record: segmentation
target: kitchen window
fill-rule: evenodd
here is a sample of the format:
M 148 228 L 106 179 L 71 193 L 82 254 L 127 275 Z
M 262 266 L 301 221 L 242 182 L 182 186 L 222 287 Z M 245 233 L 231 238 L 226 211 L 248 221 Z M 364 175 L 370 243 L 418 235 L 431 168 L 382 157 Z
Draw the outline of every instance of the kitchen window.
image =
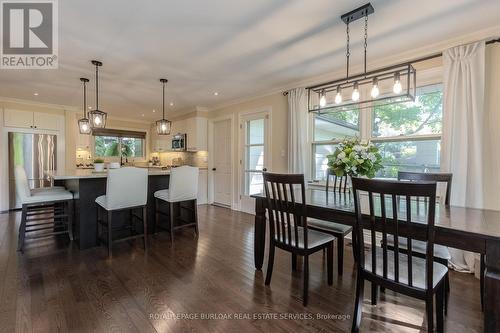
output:
M 370 140 L 378 146 L 382 155 L 384 168 L 377 173 L 377 177 L 388 178 L 396 178 L 398 171 L 439 172 L 440 168 L 443 93 L 441 83 L 419 87 L 415 101 L 389 105 L 379 105 L 375 104 L 370 108 L 359 111 L 340 111 L 333 114 L 313 115 L 312 174 L 314 180 L 325 181 L 327 165 L 327 156 L 335 151 L 335 145 L 345 137 L 358 137 L 362 140 Z
M 146 132 L 139 132 L 119 130 L 109 129 L 100 129 L 98 130 L 94 130 L 94 155 L 97 157 L 119 157 L 122 155 L 131 158 L 145 158 L 145 142 Z

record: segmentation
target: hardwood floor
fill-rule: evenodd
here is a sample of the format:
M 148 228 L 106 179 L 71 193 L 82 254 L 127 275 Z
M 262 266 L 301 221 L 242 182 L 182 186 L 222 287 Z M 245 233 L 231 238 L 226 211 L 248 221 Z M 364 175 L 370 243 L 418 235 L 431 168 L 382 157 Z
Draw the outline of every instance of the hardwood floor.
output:
M 311 256 L 309 302 L 307 308 L 302 307 L 300 271 L 292 273 L 290 255 L 277 249 L 271 287 L 264 286 L 264 272 L 254 271 L 253 254 L 253 216 L 213 206 L 199 206 L 200 238 L 196 239 L 193 232 L 187 229 L 177 234 L 174 248 L 170 244 L 167 232 L 150 237 L 148 254 L 144 253 L 141 242 L 117 244 L 114 248 L 114 258 L 108 261 L 105 247 L 79 251 L 75 244 L 69 245 L 66 237 L 27 241 L 24 256 L 16 252 L 19 214 L 0 214 L 0 332 L 55 332 L 59 331 L 86 332 L 130 331 L 151 332 L 343 332 L 350 331 L 354 289 L 354 276 L 351 247 L 345 249 L 344 277 L 340 279 L 334 270 L 334 286 L 327 286 L 326 266 L 321 253 Z M 363 310 L 362 332 L 417 332 L 425 330 L 424 303 L 386 291 L 376 307 L 369 304 L 369 286 L 366 286 Z M 480 311 L 479 282 L 471 275 L 451 272 L 451 296 L 445 326 L 446 332 L 482 332 L 482 315 Z M 219 317 L 206 319 L 201 317 L 208 315 Z

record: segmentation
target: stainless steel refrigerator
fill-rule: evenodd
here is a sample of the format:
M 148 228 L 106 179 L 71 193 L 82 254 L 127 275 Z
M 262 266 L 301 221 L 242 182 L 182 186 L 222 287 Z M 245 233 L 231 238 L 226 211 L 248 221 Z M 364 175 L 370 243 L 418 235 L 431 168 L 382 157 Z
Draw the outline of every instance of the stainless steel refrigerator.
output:
M 44 174 L 48 170 L 56 170 L 57 162 L 56 158 L 57 146 L 57 135 L 8 132 L 9 162 L 9 208 L 13 209 L 21 207 L 15 188 L 15 179 L 14 172 L 15 166 L 20 165 L 24 167 L 29 182 L 30 188 L 38 188 L 50 186 L 50 179 Z

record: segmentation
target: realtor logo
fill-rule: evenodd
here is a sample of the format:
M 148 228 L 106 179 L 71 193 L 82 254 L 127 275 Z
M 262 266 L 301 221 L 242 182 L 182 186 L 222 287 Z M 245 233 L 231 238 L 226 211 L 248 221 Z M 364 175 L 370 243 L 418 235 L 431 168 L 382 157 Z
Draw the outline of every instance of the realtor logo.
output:
M 1 55 L 0 68 L 5 69 L 54 69 L 58 67 L 58 57 L 57 0 L 30 1 L 20 0 L 2 0 L 0 4 L 1 30 L 0 34 L 2 38 L 0 57 Z

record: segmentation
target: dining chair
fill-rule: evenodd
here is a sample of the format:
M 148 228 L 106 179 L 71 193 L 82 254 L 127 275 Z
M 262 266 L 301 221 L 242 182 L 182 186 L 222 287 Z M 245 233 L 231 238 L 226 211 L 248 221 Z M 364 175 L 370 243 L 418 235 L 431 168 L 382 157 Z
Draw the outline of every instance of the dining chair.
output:
M 376 303 L 377 285 L 405 295 L 425 301 L 428 331 L 433 333 L 434 321 L 434 297 L 436 306 L 437 332 L 444 332 L 444 310 L 445 282 L 448 271 L 447 266 L 433 260 L 434 242 L 434 225 L 436 201 L 436 182 L 416 182 L 408 183 L 396 181 L 366 179 L 353 177 L 352 180 L 356 218 L 354 229 L 358 241 L 353 245 L 358 254 L 355 305 L 352 327 L 352 332 L 359 332 L 362 313 L 364 281 L 370 281 L 372 289 L 372 304 Z M 414 197 L 422 197 L 429 199 L 428 208 L 415 217 Z M 425 258 L 414 256 L 412 249 L 412 241 L 426 241 Z M 389 235 L 394 238 L 394 247 L 392 251 L 386 246 L 380 246 L 376 241 L 377 234 L 381 235 L 385 244 Z M 370 236 L 370 249 L 365 253 L 364 230 L 368 229 Z M 399 241 L 403 237 L 408 245 L 408 250 L 404 253 L 400 251 Z M 405 204 L 403 210 L 398 204 L 398 196 L 404 199 Z
M 112 248 L 113 244 L 118 242 L 127 241 L 133 239 L 142 238 L 145 252 L 147 249 L 147 226 L 146 211 L 148 179 L 148 170 L 143 168 L 129 167 L 115 169 L 109 169 L 107 179 L 106 194 L 96 198 L 97 210 L 96 208 L 97 220 L 97 241 L 106 243 L 108 250 L 108 257 L 111 258 L 113 253 Z M 129 210 L 129 224 L 115 220 L 117 213 Z M 142 223 L 142 230 L 136 230 L 134 218 Z M 106 218 L 101 220 L 99 210 L 106 210 Z M 138 210 L 142 211 L 139 216 L 134 212 Z M 101 226 L 101 235 L 99 232 L 99 226 Z M 112 234 L 119 235 L 119 237 L 114 237 Z M 120 237 L 125 233 L 124 237 Z
M 154 192 L 155 202 L 155 223 L 154 232 L 156 232 L 156 228 L 159 227 L 160 215 L 167 216 L 169 221 L 169 231 L 172 245 L 174 241 L 174 231 L 188 227 L 193 227 L 197 236 L 198 234 L 198 227 L 197 204 L 199 170 L 197 167 L 185 166 L 175 168 L 171 169 L 168 189 L 161 190 Z M 181 212 L 182 209 L 191 211 L 193 216 L 193 221 L 184 221 Z M 161 211 L 161 201 L 168 203 L 168 212 Z M 194 204 L 192 206 L 184 206 L 180 203 L 190 201 Z M 175 204 L 178 203 L 178 216 L 175 215 Z M 178 225 L 175 224 L 179 220 L 186 222 Z
M 70 240 L 73 240 L 73 194 L 62 187 L 53 187 L 34 189 L 30 189 L 28 180 L 24 167 L 17 165 L 14 170 L 15 183 L 16 193 L 22 205 L 21 222 L 19 227 L 18 240 L 18 251 L 23 252 L 25 240 L 29 238 L 37 239 L 60 234 L 68 234 Z M 27 233 L 35 233 L 28 237 Z
M 333 285 L 333 244 L 335 237 L 327 233 L 314 230 L 309 230 L 308 225 L 304 178 L 304 174 L 277 174 L 264 172 L 263 177 L 265 194 L 268 203 L 267 210 L 270 228 L 269 247 L 269 256 L 265 284 L 270 285 L 272 274 L 276 247 L 292 254 L 292 267 L 294 268 L 295 260 L 298 255 L 303 256 L 304 261 L 303 280 L 303 305 L 307 307 L 308 297 L 309 263 L 309 255 L 327 248 L 327 274 L 328 284 Z
M 352 227 L 347 225 L 312 218 L 308 218 L 308 226 L 311 230 L 315 230 L 330 234 L 330 235 L 334 236 L 337 242 L 337 249 L 338 271 L 340 277 L 343 273 L 344 240 L 344 238 L 352 231 Z M 330 189 L 330 178 L 333 178 L 333 193 L 347 193 L 349 190 L 347 184 L 347 176 L 337 176 L 329 167 L 326 172 L 326 189 L 327 194 Z

